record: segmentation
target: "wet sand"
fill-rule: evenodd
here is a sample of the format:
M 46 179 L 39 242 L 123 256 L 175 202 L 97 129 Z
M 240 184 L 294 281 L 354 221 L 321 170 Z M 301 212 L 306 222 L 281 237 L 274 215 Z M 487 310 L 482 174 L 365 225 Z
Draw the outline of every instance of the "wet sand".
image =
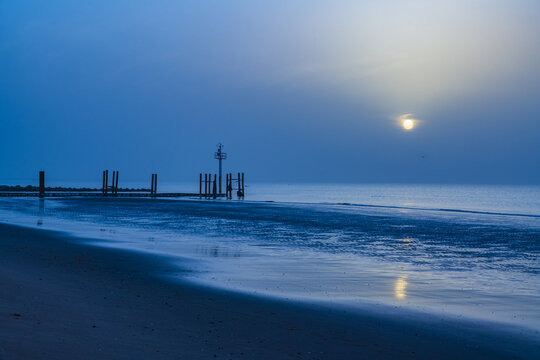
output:
M 399 312 L 378 313 L 264 298 L 217 290 L 179 281 L 173 282 L 157 276 L 179 272 L 177 266 L 172 266 L 166 258 L 120 250 L 81 245 L 78 240 L 60 233 L 0 225 L 0 359 L 219 359 L 439 359 L 472 358 L 476 359 L 535 358 L 540 350 L 539 334 L 504 328 L 499 325 L 422 316 L 399 316 Z

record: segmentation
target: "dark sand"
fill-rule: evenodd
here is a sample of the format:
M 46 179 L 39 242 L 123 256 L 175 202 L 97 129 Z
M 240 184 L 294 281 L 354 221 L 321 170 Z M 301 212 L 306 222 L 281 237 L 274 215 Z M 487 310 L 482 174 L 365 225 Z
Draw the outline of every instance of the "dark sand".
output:
M 247 296 L 159 278 L 155 275 L 173 272 L 166 259 L 137 253 L 77 244 L 77 240 L 58 233 L 0 225 L 0 359 L 284 359 L 459 359 L 538 358 L 540 347 L 538 334 L 520 333 L 514 329 L 505 330 L 496 325 L 422 317 L 387 315 Z

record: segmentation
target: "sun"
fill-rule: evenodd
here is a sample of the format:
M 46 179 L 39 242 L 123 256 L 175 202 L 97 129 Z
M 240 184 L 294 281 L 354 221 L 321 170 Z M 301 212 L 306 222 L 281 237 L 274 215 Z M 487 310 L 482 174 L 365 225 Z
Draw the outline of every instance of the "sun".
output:
M 413 129 L 415 125 L 413 120 L 411 119 L 405 119 L 402 121 L 402 125 L 404 129 L 408 131 Z
M 397 125 L 407 132 L 409 132 L 413 130 L 419 125 L 420 125 L 421 121 L 414 117 L 415 116 L 411 113 L 405 113 L 401 115 L 394 118 L 395 122 L 396 120 L 396 125 Z

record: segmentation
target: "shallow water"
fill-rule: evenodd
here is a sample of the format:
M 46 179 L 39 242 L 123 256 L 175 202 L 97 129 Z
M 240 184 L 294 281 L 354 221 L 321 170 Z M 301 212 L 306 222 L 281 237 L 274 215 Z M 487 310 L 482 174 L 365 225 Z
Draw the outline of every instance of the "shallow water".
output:
M 184 268 L 188 258 L 191 273 L 179 272 L 177 276 L 214 286 L 281 297 L 321 300 L 358 306 L 382 304 L 429 312 L 499 321 L 540 329 L 540 219 L 537 215 L 538 192 L 529 192 L 527 205 L 517 205 L 524 188 L 498 193 L 499 198 L 509 197 L 504 201 L 469 199 L 467 206 L 457 207 L 459 200 L 441 201 L 456 188 L 428 201 L 405 202 L 397 199 L 406 196 L 389 190 L 386 199 L 395 199 L 360 206 L 327 204 L 333 202 L 343 202 L 341 193 L 319 198 L 319 203 L 308 203 L 306 197 L 294 194 L 281 198 L 290 202 L 129 199 L 5 199 L 0 200 L 0 221 L 67 231 L 82 236 L 108 240 L 99 244 L 175 256 Z M 259 194 L 252 197 L 262 200 L 269 195 Z M 313 189 L 310 184 L 303 192 L 310 193 Z M 467 198 L 465 189 L 458 198 Z M 493 189 L 484 190 L 484 194 L 491 194 Z M 440 211 L 441 208 L 461 211 Z

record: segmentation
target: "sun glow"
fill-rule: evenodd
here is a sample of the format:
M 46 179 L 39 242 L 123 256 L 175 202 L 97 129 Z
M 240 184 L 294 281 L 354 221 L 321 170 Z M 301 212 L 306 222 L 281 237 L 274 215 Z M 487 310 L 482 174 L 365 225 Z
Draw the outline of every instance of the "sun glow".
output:
M 410 131 L 412 130 L 416 127 L 418 120 L 412 118 L 412 114 L 404 114 L 396 118 L 396 121 L 397 119 L 399 125 L 406 131 Z
M 403 128 L 406 130 L 412 130 L 414 127 L 414 121 L 411 119 L 404 119 L 402 123 Z

